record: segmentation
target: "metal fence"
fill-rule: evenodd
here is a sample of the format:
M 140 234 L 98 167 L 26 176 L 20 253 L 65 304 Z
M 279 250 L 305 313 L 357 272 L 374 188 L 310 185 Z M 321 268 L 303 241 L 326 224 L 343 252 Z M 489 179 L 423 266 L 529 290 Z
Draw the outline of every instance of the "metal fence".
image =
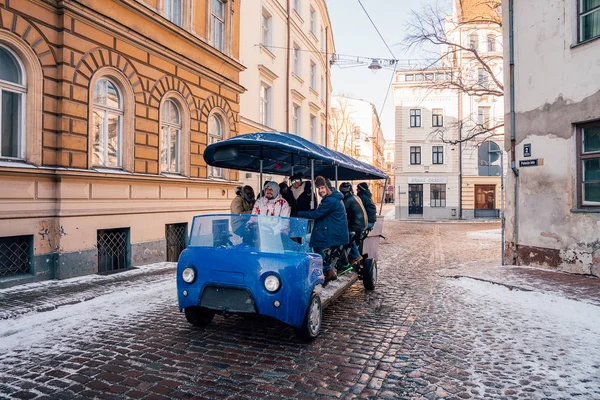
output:
M 0 237 L 0 277 L 30 273 L 31 263 L 33 236 Z
M 167 261 L 173 262 L 177 262 L 181 253 L 187 246 L 187 223 L 180 223 L 178 224 L 167 224 L 165 227 L 165 233 L 167 245 Z
M 98 273 L 106 273 L 115 272 L 128 269 L 130 265 L 129 256 L 129 228 L 121 228 L 117 229 L 97 230 L 98 262 Z

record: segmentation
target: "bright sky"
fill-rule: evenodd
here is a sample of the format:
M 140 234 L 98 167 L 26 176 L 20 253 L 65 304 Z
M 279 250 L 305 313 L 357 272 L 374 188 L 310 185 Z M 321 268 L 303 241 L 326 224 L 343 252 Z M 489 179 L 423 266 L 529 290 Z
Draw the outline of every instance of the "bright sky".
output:
M 389 59 L 393 58 L 357 0 L 326 0 L 331 20 L 336 49 L 335 53 L 365 57 Z M 334 95 L 344 95 L 365 100 L 374 104 L 380 116 L 383 131 L 386 138 L 394 138 L 394 118 L 393 95 L 391 89 L 382 113 L 381 110 L 393 73 L 392 69 L 382 69 L 374 75 L 366 66 L 343 69 L 334 65 L 332 69 L 332 83 Z M 362 0 L 362 3 L 397 59 L 404 59 L 408 58 L 399 44 L 405 36 L 405 25 L 411 10 L 420 10 L 424 4 L 430 4 L 430 0 Z

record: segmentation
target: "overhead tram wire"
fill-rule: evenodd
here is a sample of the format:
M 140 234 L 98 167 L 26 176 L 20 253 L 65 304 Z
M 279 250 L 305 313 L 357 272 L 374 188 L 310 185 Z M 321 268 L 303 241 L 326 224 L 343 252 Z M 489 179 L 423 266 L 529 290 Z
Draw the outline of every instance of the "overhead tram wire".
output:
M 375 29 L 379 36 L 390 53 L 394 59 L 396 59 L 394 54 L 381 33 L 372 19 L 363 4 L 361 0 L 357 0 L 366 15 Z M 395 75 L 395 68 L 392 72 L 392 76 L 390 82 L 386 91 L 386 95 L 379 114 L 381 116 L 388 98 L 390 89 L 393 83 Z

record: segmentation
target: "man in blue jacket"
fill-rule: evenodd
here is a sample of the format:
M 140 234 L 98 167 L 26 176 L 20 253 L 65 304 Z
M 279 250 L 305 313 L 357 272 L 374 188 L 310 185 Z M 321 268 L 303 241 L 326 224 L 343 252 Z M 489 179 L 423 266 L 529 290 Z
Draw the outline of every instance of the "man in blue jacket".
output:
M 311 239 L 311 246 L 316 253 L 320 254 L 323 258 L 324 263 L 323 268 L 325 275 L 325 284 L 332 280 L 337 279 L 336 271 L 330 265 L 326 265 L 324 250 L 330 247 L 345 245 L 349 242 L 349 234 L 345 208 L 343 202 L 343 198 L 342 194 L 333 188 L 328 180 L 321 176 L 315 177 L 315 184 L 322 199 L 320 204 L 317 209 L 310 211 L 300 211 L 297 215 L 301 218 L 313 219 L 315 221 Z

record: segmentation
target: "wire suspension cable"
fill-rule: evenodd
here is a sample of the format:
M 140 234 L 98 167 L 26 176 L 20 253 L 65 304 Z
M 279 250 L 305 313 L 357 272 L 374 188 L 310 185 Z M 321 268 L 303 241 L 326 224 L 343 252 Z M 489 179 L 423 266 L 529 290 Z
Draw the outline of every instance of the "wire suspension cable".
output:
M 395 60 L 395 56 L 380 32 L 372 19 L 362 3 L 361 0 L 358 0 L 358 2 L 368 18 L 377 32 L 379 36 L 385 45 L 392 56 Z

